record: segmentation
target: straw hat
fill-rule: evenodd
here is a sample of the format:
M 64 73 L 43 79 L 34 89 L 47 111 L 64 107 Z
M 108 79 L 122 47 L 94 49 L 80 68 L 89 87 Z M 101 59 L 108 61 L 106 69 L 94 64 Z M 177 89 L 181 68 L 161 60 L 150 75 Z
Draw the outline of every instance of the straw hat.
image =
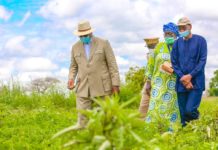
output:
M 89 34 L 93 32 L 94 31 L 91 27 L 89 21 L 80 21 L 78 24 L 77 30 L 74 31 L 74 34 L 78 36 L 81 36 Z
M 153 37 L 155 38 L 145 38 L 144 41 L 145 41 L 147 46 L 153 45 L 157 45 L 155 44 L 159 43 L 159 38 L 157 37 Z

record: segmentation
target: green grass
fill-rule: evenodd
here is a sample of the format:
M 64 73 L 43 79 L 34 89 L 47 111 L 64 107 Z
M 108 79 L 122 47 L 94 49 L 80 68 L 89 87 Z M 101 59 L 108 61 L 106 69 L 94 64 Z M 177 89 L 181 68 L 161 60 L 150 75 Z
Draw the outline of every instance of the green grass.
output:
M 12 90 L 9 90 L 9 87 L 5 86 L 0 91 L 0 150 L 17 149 L 23 150 L 26 149 L 60 149 L 61 145 L 61 140 L 57 140 L 55 143 L 51 143 L 51 138 L 55 133 L 64 128 L 75 123 L 77 115 L 75 108 L 75 95 L 71 92 L 70 96 L 66 96 L 62 93 L 59 93 L 53 90 L 51 93 L 43 94 L 32 93 L 28 95 L 23 92 L 19 86 L 15 86 Z
M 51 143 L 50 139 L 53 135 L 55 133 L 61 129 L 74 123 L 76 118 L 76 114 L 75 110 L 68 111 L 62 108 L 57 109 L 51 108 L 39 108 L 30 110 L 22 107 L 18 108 L 9 107 L 1 104 L 1 114 L 0 119 L 1 117 L 0 128 L 1 128 L 0 133 L 0 149 L 47 149 L 45 148 L 53 149 L 57 149 L 61 146 L 60 142 Z
M 106 138 L 108 140 L 112 143 L 108 149 L 119 146 L 117 149 L 171 149 L 205 149 L 218 150 L 218 97 L 212 97 L 204 98 L 200 107 L 201 116 L 200 120 L 192 122 L 185 128 L 178 127 L 172 134 L 164 131 L 160 131 L 157 124 L 146 125 L 144 122 L 139 122 L 135 120 L 136 116 L 137 108 L 136 104 L 140 101 L 140 97 L 136 96 L 136 101 L 134 105 L 129 105 L 125 108 L 117 108 L 128 100 L 123 99 L 119 102 L 114 101 L 111 99 L 113 103 L 101 104 L 104 105 L 104 110 L 101 110 L 102 113 L 97 113 L 93 111 L 89 113 L 92 122 L 90 124 L 89 128 L 85 130 L 76 132 L 71 132 L 53 140 L 50 139 L 54 134 L 63 129 L 74 124 L 76 121 L 77 113 L 75 109 L 75 95 L 72 93 L 68 96 L 53 90 L 51 93 L 41 94 L 34 93 L 27 95 L 17 85 L 11 90 L 7 87 L 2 88 L 0 91 L 0 150 L 22 150 L 49 149 L 53 150 L 58 149 L 62 149 L 63 144 L 71 140 L 79 140 L 86 141 L 82 144 L 78 144 L 68 148 L 69 149 L 96 149 L 100 147 Z M 107 113 L 111 113 L 112 117 L 111 119 L 105 118 Z M 121 93 L 122 97 L 126 97 L 124 93 Z M 115 118 L 116 118 L 115 122 L 109 122 Z M 104 124 L 100 124 L 102 120 L 104 120 Z

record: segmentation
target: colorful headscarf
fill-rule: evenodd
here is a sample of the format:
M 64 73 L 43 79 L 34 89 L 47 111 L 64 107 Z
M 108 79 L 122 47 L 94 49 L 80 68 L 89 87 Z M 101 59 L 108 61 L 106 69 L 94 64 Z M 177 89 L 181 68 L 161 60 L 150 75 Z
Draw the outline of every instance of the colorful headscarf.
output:
M 167 24 L 163 25 L 163 32 L 168 32 L 166 31 L 174 33 L 178 38 L 179 34 L 179 33 L 177 25 L 171 22 L 170 22 Z

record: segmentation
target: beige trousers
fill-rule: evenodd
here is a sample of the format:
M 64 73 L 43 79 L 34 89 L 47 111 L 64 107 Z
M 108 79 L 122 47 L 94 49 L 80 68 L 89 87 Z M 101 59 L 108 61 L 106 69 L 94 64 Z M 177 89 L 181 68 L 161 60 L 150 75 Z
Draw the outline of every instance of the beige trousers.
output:
M 88 98 L 84 97 L 78 97 L 77 95 L 76 102 L 76 106 L 77 110 L 87 110 L 92 109 L 94 101 L 93 100 L 90 96 Z M 88 121 L 87 117 L 82 114 L 83 113 L 78 112 L 78 116 L 77 123 L 80 127 L 85 127 Z M 105 96 L 101 96 L 103 97 L 98 97 L 101 98 L 103 101 L 105 98 Z
M 139 110 L 140 113 L 142 118 L 145 118 L 148 110 L 150 100 L 150 96 L 146 93 L 146 81 L 142 90 L 142 95 L 140 103 Z
M 85 110 L 92 109 L 93 100 L 91 98 L 77 97 L 76 102 L 76 106 L 77 110 Z M 78 115 L 77 124 L 82 127 L 86 127 L 84 126 L 86 125 L 88 120 L 87 119 L 84 115 L 79 112 L 78 111 Z

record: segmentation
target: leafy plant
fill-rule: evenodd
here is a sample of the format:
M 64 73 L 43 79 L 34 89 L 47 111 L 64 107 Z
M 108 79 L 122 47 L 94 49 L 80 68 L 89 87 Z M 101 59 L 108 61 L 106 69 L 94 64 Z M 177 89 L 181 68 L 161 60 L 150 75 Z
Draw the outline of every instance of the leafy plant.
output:
M 79 144 L 82 148 L 87 148 L 87 144 L 90 149 L 100 148 L 99 149 L 115 148 L 118 149 L 127 149 L 136 147 L 140 145 L 143 141 L 139 134 L 144 131 L 145 126 L 145 122 L 139 119 L 138 112 L 124 109 L 136 100 L 134 98 L 124 103 L 120 104 L 119 101 L 119 97 L 108 97 L 104 100 L 99 99 L 93 100 L 100 106 L 93 110 L 83 111 L 81 112 L 86 115 L 89 119 L 86 130 L 78 131 L 67 130 L 61 131 L 54 136 L 55 138 L 63 134 L 72 133 L 72 137 L 70 142 L 63 145 L 66 146 L 74 146 L 78 147 Z M 85 132 L 86 136 L 80 136 L 84 134 Z
M 218 96 L 218 71 L 217 69 L 214 73 L 214 76 L 211 80 L 209 84 L 209 90 L 208 91 L 210 96 Z

